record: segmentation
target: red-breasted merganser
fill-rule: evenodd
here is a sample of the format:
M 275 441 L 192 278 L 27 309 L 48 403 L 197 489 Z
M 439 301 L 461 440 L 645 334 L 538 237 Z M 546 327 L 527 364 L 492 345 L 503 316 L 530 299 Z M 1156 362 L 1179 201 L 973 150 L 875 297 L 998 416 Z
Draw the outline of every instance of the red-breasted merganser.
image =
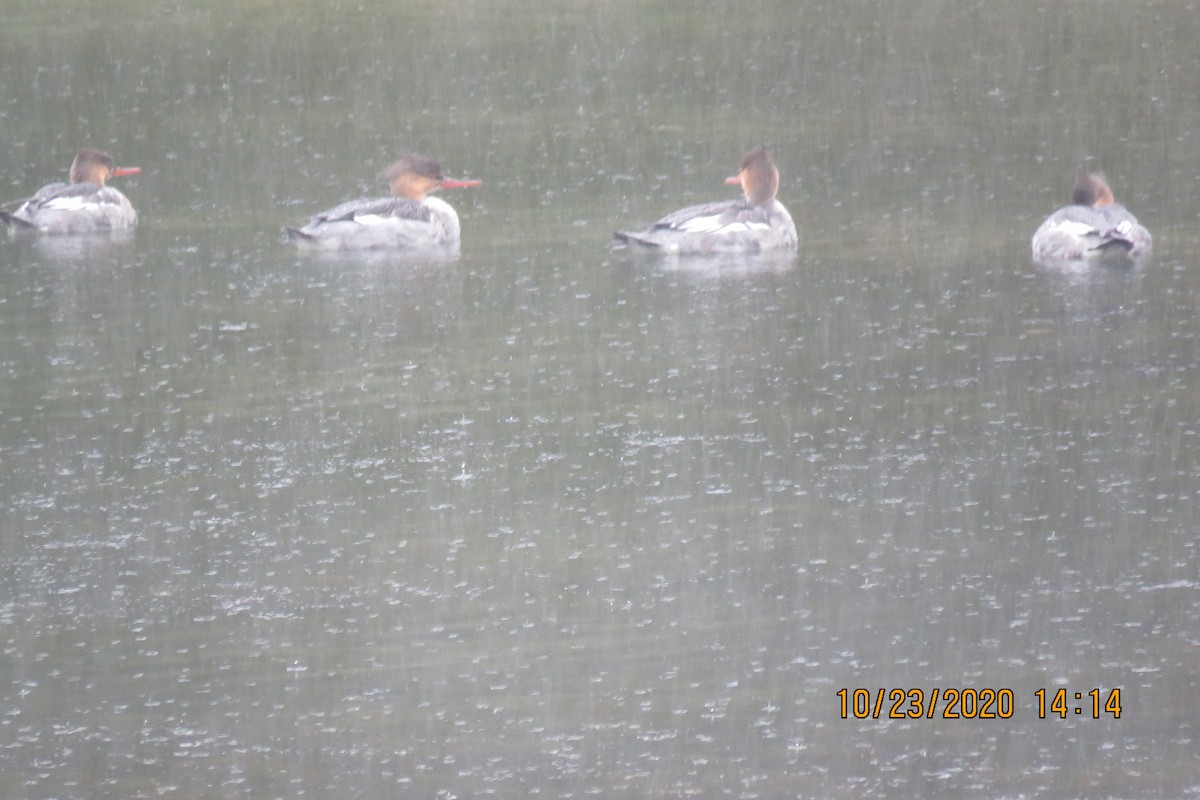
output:
M 647 230 L 635 233 L 619 231 L 614 234 L 618 241 L 667 253 L 691 254 L 750 253 L 779 249 L 796 249 L 798 239 L 795 225 L 787 209 L 776 200 L 779 183 L 779 173 L 766 148 L 760 145 L 747 152 L 741 162 L 738 175 L 726 180 L 727 185 L 741 185 L 744 195 L 742 199 L 693 206 L 675 212 L 661 219 Z
M 437 160 L 410 154 L 391 166 L 385 174 L 391 189 L 392 197 L 349 201 L 313 217 L 308 224 L 297 228 L 285 228 L 285 235 L 295 241 L 333 250 L 441 248 L 457 249 L 460 239 L 460 220 L 452 206 L 429 194 L 441 188 L 460 188 L 481 186 L 481 181 L 452 179 L 444 176 Z
M 1032 258 L 1039 264 L 1052 266 L 1098 264 L 1130 266 L 1143 262 L 1151 253 L 1151 235 L 1124 206 L 1115 202 L 1112 192 L 1103 175 L 1096 173 L 1080 173 L 1073 190 L 1073 204 L 1059 209 L 1043 222 L 1032 238 Z
M 109 178 L 138 174 L 141 169 L 135 167 L 117 168 L 109 154 L 95 149 L 85 148 L 78 151 L 69 170 L 69 183 L 53 183 L 42 188 L 30 198 L 22 202 L 15 212 L 0 211 L 0 221 L 7 223 L 12 231 L 26 230 L 49 234 L 67 234 L 130 229 L 136 226 L 137 214 L 127 197 L 105 183 Z

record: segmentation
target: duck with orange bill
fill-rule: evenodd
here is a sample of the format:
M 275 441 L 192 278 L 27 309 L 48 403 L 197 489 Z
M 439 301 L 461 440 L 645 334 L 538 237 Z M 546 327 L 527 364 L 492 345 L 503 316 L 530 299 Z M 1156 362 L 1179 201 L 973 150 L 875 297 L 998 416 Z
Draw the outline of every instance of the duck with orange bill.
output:
M 1152 244 L 1151 235 L 1123 205 L 1116 203 L 1110 187 L 1102 174 L 1081 172 L 1076 180 L 1071 205 L 1060 208 L 1044 221 L 1034 234 L 1031 244 L 1033 261 L 1044 266 L 1103 265 L 1126 267 L 1141 265 L 1150 257 Z
M 20 201 L 15 212 L 0 210 L 0 220 L 7 224 L 11 232 L 18 233 L 25 231 L 46 234 L 71 234 L 134 229 L 137 223 L 137 213 L 126 196 L 106 183 L 110 178 L 139 174 L 140 167 L 116 167 L 108 154 L 97 149 L 85 148 L 78 151 L 71 165 L 67 183 L 52 183 L 40 189 L 30 198 Z
M 617 242 L 638 249 L 673 254 L 698 254 L 753 253 L 777 250 L 795 250 L 798 240 L 796 227 L 788 211 L 776 198 L 779 186 L 779 172 L 765 146 L 758 146 L 747 152 L 741 162 L 738 174 L 726 180 L 727 184 L 741 186 L 742 198 L 684 208 L 664 217 L 645 230 L 637 232 L 618 231 L 614 235 Z
M 415 249 L 457 250 L 460 242 L 460 222 L 457 212 L 450 204 L 431 194 L 440 189 L 478 187 L 482 181 L 453 179 L 445 176 L 439 163 L 431 158 L 410 154 L 393 164 L 385 174 L 391 190 L 391 197 L 348 201 L 314 217 L 304 226 L 284 228 L 285 237 L 300 244 L 328 250 Z

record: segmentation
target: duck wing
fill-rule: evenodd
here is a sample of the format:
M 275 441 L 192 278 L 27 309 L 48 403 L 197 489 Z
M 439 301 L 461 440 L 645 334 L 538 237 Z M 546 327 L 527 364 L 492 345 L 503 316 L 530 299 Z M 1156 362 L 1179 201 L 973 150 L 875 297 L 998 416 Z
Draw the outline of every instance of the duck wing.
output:
M 424 203 L 406 198 L 380 198 L 378 199 L 361 199 L 346 202 L 313 217 L 309 225 L 337 222 L 356 222 L 360 224 L 370 224 L 392 219 L 427 222 L 431 220 L 431 211 Z

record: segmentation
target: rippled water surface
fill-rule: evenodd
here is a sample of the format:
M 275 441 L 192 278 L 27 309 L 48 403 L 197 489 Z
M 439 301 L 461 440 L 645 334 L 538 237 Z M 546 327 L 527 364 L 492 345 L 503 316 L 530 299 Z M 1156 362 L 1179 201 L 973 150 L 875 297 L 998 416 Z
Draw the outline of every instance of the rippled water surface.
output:
M 82 4 L 67 21 L 48 6 L 10 11 L 0 37 L 0 200 L 15 199 L 62 175 L 76 146 L 97 145 L 144 171 L 120 184 L 143 215 L 133 239 L 0 240 L 0 798 L 583 797 L 901 797 L 1180 798 L 1200 795 L 1195 698 L 1200 690 L 1200 353 L 1197 339 L 1196 14 L 1171 3 L 874 4 L 357 3 L 209 2 L 148 9 L 141 3 Z M 482 188 L 444 193 L 463 218 L 463 253 L 456 260 L 306 256 L 277 241 L 279 228 L 348 198 L 383 190 L 377 173 L 409 147 L 441 158 L 449 174 L 483 179 Z M 641 261 L 607 248 L 610 231 L 731 193 L 722 183 L 750 144 L 769 143 L 803 244 L 795 257 L 710 261 Z M 1155 262 L 1141 272 L 1046 272 L 1029 265 L 1028 238 L 1083 163 L 1099 168 L 1155 236 Z M 893 720 L 884 689 L 939 691 L 939 704 Z M 970 698 L 1010 689 L 1007 718 L 981 719 Z M 951 707 L 946 689 L 975 691 Z

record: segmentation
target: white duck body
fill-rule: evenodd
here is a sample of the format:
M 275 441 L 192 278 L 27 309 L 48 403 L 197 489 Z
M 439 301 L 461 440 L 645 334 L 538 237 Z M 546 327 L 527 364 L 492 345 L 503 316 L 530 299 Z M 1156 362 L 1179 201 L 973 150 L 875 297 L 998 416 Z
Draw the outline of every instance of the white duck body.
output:
M 1095 207 L 1076 205 L 1064 207 L 1052 214 L 1037 230 L 1032 240 L 1033 259 L 1040 263 L 1070 262 L 1121 265 L 1129 265 L 1141 262 L 1150 255 L 1152 247 L 1151 235 L 1123 205 L 1115 204 Z
M 645 231 L 637 233 L 618 232 L 617 237 L 632 245 L 656 249 L 668 254 L 698 254 L 753 253 L 779 249 L 796 249 L 798 238 L 794 222 L 787 209 L 778 200 L 772 200 L 769 205 L 756 205 L 740 200 L 711 203 L 682 209 L 666 216 Z
M 286 229 L 293 239 L 299 243 L 332 250 L 459 248 L 461 230 L 459 218 L 453 207 L 439 198 L 430 196 L 420 200 L 393 197 L 349 201 L 314 217 L 303 227 Z

